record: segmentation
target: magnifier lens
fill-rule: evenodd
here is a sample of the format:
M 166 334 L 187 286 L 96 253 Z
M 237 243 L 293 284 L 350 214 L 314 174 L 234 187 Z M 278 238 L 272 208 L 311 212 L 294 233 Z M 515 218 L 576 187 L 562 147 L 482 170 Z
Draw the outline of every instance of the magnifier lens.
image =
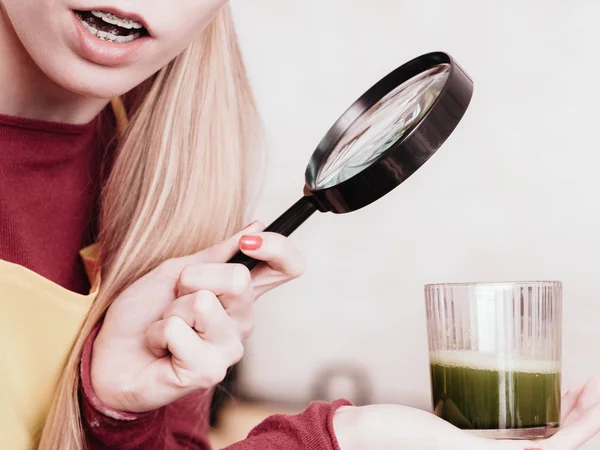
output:
M 420 121 L 429 110 L 439 95 L 445 84 L 450 72 L 450 64 L 439 64 L 405 82 L 387 95 L 356 120 L 342 137 L 323 165 L 318 171 L 315 182 L 317 189 L 325 189 L 336 185 L 354 176 L 376 161 L 379 156 L 399 141 L 412 126 Z
M 443 52 L 432 52 L 413 59 L 389 73 L 351 105 L 329 130 L 316 148 L 306 168 L 303 196 L 269 225 L 265 231 L 289 236 L 315 212 L 343 214 L 359 210 L 386 195 L 415 173 L 444 143 L 464 116 L 473 95 L 473 81 L 451 56 Z M 260 262 L 239 251 L 229 262 L 245 265 L 250 271 Z

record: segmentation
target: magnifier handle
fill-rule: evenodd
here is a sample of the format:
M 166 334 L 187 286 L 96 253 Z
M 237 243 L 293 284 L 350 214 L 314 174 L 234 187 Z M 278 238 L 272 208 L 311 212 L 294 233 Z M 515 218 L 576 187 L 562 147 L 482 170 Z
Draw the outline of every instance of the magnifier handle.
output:
M 287 237 L 309 218 L 318 209 L 309 196 L 304 196 L 265 229 L 264 231 L 277 233 Z M 251 270 L 261 262 L 246 255 L 240 251 L 228 262 L 233 263 L 242 264 Z

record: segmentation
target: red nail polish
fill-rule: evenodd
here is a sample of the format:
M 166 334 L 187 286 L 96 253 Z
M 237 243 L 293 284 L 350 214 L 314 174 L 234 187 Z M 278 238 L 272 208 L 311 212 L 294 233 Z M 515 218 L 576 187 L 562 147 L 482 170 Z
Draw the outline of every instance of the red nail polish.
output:
M 257 222 L 258 221 L 254 221 L 250 223 L 243 228 L 243 230 L 245 230 L 249 228 Z
M 260 236 L 244 235 L 240 240 L 240 245 L 243 250 L 258 250 L 262 246 L 263 240 Z

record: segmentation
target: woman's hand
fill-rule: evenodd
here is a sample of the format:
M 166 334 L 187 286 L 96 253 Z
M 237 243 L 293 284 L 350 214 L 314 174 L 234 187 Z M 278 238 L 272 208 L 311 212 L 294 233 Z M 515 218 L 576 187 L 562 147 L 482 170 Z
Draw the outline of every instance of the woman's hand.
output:
M 116 410 L 126 412 L 145 412 L 167 405 L 192 392 L 211 388 L 223 380 L 228 368 L 238 362 L 243 354 L 242 342 L 250 336 L 253 328 L 253 307 L 255 299 L 275 287 L 301 275 L 304 269 L 303 257 L 285 237 L 277 234 L 260 232 L 265 226 L 256 222 L 226 241 L 191 256 L 169 260 L 134 283 L 117 298 L 109 309 L 93 347 L 91 367 L 91 378 L 94 392 L 103 403 Z M 225 263 L 240 249 L 251 257 L 268 263 L 259 266 L 251 273 L 242 265 Z
M 577 449 L 600 432 L 600 378 L 593 378 L 584 385 L 574 389 L 569 390 L 562 399 L 561 429 L 552 437 L 546 440 L 533 442 L 531 446 L 533 449 L 538 448 L 545 450 L 573 450 Z M 513 448 L 521 450 L 518 446 Z
M 438 417 L 421 410 L 396 405 L 380 405 L 356 408 L 350 407 L 341 408 L 336 414 L 334 420 L 334 428 L 341 450 L 401 450 L 405 449 L 422 450 L 576 450 L 600 432 L 600 378 L 595 378 L 579 388 L 568 391 L 563 398 L 561 428 L 552 438 L 537 441 L 499 440 L 490 440 L 476 437 L 451 425 Z

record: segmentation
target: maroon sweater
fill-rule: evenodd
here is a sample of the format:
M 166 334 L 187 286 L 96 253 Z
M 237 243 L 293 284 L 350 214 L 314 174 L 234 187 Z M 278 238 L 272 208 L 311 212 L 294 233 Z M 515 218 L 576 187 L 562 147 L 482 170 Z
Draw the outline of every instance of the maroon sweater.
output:
M 94 241 L 98 197 L 101 183 L 102 162 L 110 148 L 110 137 L 115 134 L 114 118 L 108 109 L 87 125 L 69 125 L 37 121 L 0 115 L 0 259 L 22 265 L 68 289 L 82 293 L 89 291 L 89 284 L 78 251 Z M 82 414 L 89 450 L 107 449 L 122 450 L 208 449 L 208 427 L 210 392 L 196 393 L 158 410 L 142 414 L 126 414 L 106 408 L 93 393 L 89 373 L 94 337 L 93 333 L 86 346 L 81 366 L 82 382 L 80 400 Z M 335 409 L 349 402 L 340 401 L 330 404 L 314 401 L 302 415 L 270 417 L 251 432 L 247 439 L 231 446 L 228 450 L 340 450 L 333 433 L 332 422 Z

